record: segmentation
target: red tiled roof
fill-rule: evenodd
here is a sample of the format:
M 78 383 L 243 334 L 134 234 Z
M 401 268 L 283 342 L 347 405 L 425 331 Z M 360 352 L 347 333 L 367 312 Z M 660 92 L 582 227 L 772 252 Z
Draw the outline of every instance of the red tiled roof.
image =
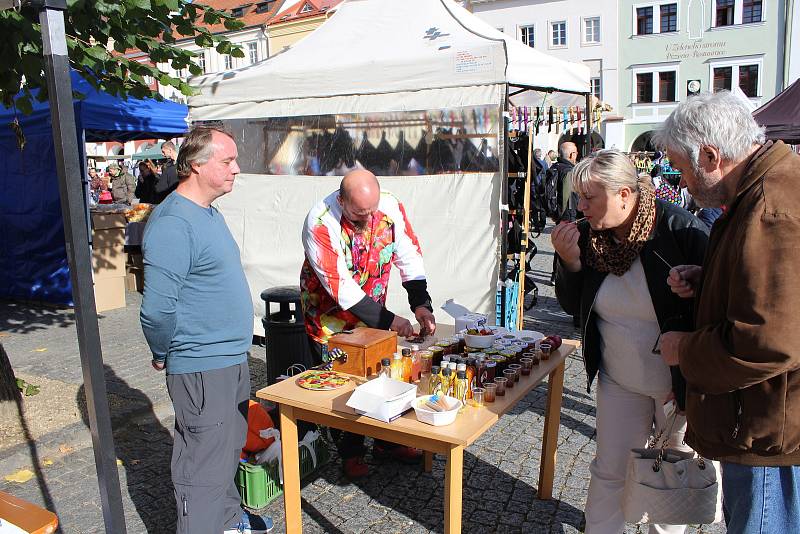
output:
M 332 11 L 343 0 L 301 0 L 275 15 L 267 22 L 269 26 L 297 20 L 318 16 Z M 302 12 L 307 4 L 311 8 L 306 11 Z
M 200 0 L 198 3 L 223 11 L 230 13 L 240 10 L 243 13 L 236 18 L 244 23 L 244 28 L 262 25 L 266 25 L 269 19 L 274 15 L 276 10 L 280 8 L 281 0 Z M 218 33 L 227 31 L 223 23 L 211 25 L 204 24 L 201 19 L 198 24 L 205 27 L 213 33 Z M 265 6 L 269 5 L 269 10 L 258 14 L 257 10 L 262 4 Z

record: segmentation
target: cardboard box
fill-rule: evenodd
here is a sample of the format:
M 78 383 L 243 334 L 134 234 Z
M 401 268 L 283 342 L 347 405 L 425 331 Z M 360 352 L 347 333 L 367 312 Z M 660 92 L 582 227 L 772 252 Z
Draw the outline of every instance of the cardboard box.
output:
M 125 307 L 126 306 L 125 293 L 125 276 L 118 277 L 95 279 L 94 288 L 95 293 L 96 309 L 99 312 Z
M 126 274 L 126 268 L 127 256 L 122 245 L 113 247 L 93 248 L 92 253 L 92 265 L 95 279 L 119 277 L 125 278 Z
M 417 386 L 388 378 L 384 374 L 355 388 L 346 404 L 360 414 L 386 422 L 390 422 L 399 417 L 408 410 L 412 408 L 416 397 Z
M 144 286 L 144 270 L 129 266 L 127 268 L 127 273 L 125 279 L 126 291 L 137 292 L 143 292 Z
M 107 228 L 105 229 L 95 229 L 92 233 L 93 248 L 101 248 L 123 246 L 125 245 L 125 228 Z
M 328 344 L 328 351 L 338 348 L 347 353 L 347 362 L 334 361 L 332 368 L 336 371 L 364 377 L 376 374 L 381 370 L 381 358 L 392 357 L 397 350 L 397 333 L 390 331 L 362 327 L 356 329 L 351 333 L 339 333 L 330 338 Z
M 127 219 L 123 213 L 113 213 L 91 212 L 92 228 L 96 230 L 112 228 L 122 228 L 124 229 L 127 224 Z

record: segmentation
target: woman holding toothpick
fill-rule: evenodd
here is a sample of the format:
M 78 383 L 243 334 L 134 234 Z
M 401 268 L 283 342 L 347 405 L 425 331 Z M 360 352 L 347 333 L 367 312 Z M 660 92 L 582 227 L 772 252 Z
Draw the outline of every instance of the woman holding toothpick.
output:
M 552 231 L 551 238 L 557 255 L 556 292 L 559 302 L 567 313 L 579 316 L 582 330 L 583 352 L 589 387 L 598 376 L 596 425 L 597 435 L 596 455 L 590 466 L 591 478 L 585 514 L 587 534 L 614 534 L 622 532 L 625 525 L 621 506 L 630 449 L 645 446 L 650 436 L 662 433 L 673 447 L 681 446 L 686 418 L 679 414 L 684 408 L 685 383 L 678 368 L 668 368 L 658 355 L 660 332 L 689 329 L 692 324 L 692 300 L 677 297 L 666 283 L 672 265 L 702 264 L 708 236 L 706 227 L 685 210 L 657 199 L 649 186 L 640 182 L 635 167 L 625 155 L 616 150 L 602 150 L 577 164 L 572 174 L 573 190 L 579 194 L 578 208 L 586 217 L 573 223 L 561 223 Z M 650 525 L 650 533 L 675 533 L 684 531 L 684 526 Z

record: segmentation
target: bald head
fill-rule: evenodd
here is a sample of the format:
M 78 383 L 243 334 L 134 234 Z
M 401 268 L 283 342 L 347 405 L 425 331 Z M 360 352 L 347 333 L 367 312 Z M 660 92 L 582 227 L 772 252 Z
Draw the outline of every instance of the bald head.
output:
M 342 207 L 344 216 L 359 230 L 364 230 L 369 225 L 373 213 L 377 211 L 380 199 L 380 186 L 374 174 L 364 169 L 357 169 L 347 173 L 341 181 L 339 193 L 339 202 Z
M 559 156 L 574 163 L 577 161 L 578 152 L 575 143 L 571 142 L 563 142 L 559 147 Z

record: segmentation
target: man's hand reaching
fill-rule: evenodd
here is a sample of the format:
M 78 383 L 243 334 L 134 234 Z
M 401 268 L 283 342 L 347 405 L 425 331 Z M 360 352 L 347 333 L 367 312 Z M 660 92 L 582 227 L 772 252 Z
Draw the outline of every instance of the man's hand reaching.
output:
M 420 335 L 434 335 L 436 328 L 436 322 L 433 313 L 427 308 L 423 306 L 418 306 L 415 311 L 415 316 L 421 328 Z
M 408 337 L 413 336 L 413 328 L 412 323 L 408 320 L 398 315 L 396 315 L 390 326 L 390 330 L 397 332 L 399 337 Z

